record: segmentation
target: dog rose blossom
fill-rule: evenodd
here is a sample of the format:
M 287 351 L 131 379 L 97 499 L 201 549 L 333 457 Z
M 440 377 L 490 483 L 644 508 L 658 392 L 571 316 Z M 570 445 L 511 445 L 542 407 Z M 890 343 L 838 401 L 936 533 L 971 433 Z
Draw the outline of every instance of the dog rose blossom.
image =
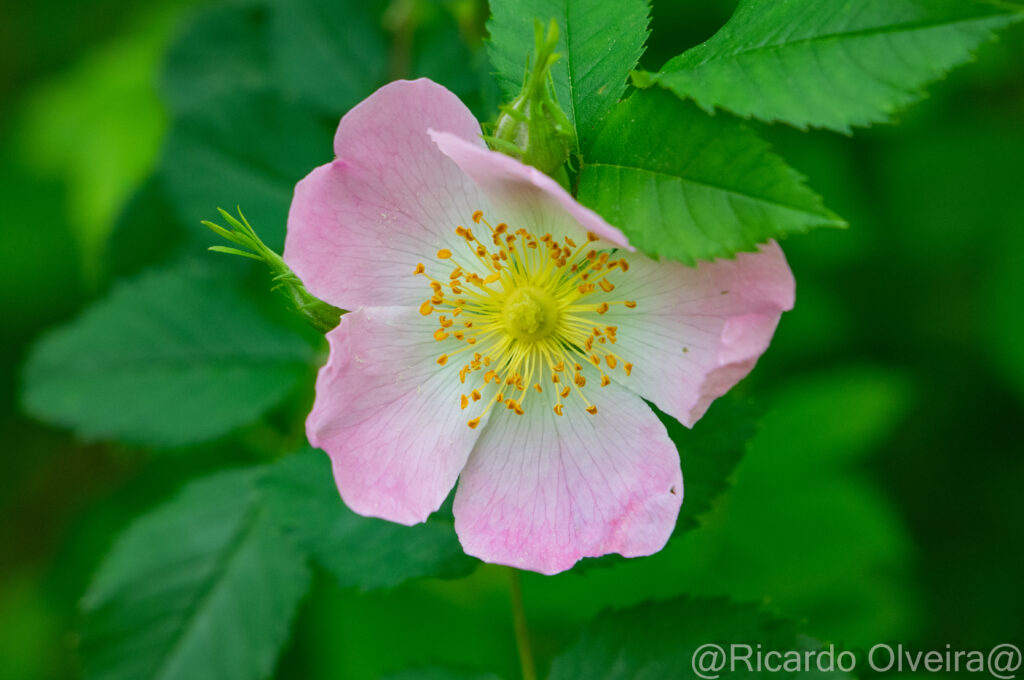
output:
M 288 220 L 284 260 L 317 298 L 350 311 L 327 336 L 331 355 L 317 378 L 315 403 L 306 423 L 309 442 L 329 453 L 341 497 L 356 512 L 405 524 L 423 522 L 459 483 L 454 498 L 455 529 L 466 552 L 484 560 L 549 574 L 568 569 L 581 558 L 616 552 L 628 557 L 657 553 L 672 533 L 683 497 L 679 453 L 644 398 L 690 427 L 714 400 L 747 375 L 770 342 L 782 312 L 794 305 L 794 279 L 777 244 L 692 268 L 676 262 L 658 262 L 632 250 L 623 234 L 539 171 L 484 146 L 478 122 L 454 94 L 429 80 L 391 82 L 350 111 L 341 121 L 334 140 L 335 161 L 314 170 L 297 185 Z

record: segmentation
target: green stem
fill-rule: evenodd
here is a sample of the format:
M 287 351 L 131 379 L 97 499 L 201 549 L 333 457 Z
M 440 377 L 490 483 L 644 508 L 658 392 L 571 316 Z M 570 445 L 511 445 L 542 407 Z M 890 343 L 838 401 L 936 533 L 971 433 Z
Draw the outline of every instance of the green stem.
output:
M 523 602 L 520 573 L 516 568 L 508 567 L 510 595 L 514 621 L 514 627 L 516 640 L 523 680 L 536 680 L 537 677 Z

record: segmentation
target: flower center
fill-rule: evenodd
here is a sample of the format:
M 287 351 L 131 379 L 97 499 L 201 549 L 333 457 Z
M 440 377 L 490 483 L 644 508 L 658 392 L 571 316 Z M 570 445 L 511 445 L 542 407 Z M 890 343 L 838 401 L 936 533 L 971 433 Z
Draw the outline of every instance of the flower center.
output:
M 543 394 L 546 388 L 555 392 L 554 413 L 563 415 L 563 401 L 575 397 L 592 416 L 598 412 L 583 392 L 588 382 L 582 370 L 588 361 L 600 375 L 600 388 L 611 384 L 608 373 L 620 369 L 628 377 L 633 366 L 615 352 L 618 326 L 604 324 L 598 319 L 617 304 L 629 309 L 637 307 L 634 301 L 611 299 L 609 295 L 615 288 L 608 275 L 629 271 L 626 259 L 611 259 L 611 253 L 590 247 L 599 237 L 588 233 L 586 241 L 579 245 L 566 235 L 561 242 L 548 234 L 538 237 L 523 228 L 512 231 L 504 222 L 492 227 L 478 210 L 473 215 L 473 223 L 484 224 L 491 234 L 480 239 L 468 228 L 459 225 L 454 231 L 465 246 L 457 257 L 447 247 L 436 252 L 440 265 L 451 264 L 452 270 L 432 276 L 420 262 L 413 273 L 427 277 L 433 295 L 419 307 L 424 317 L 437 313 L 439 326 L 432 336 L 448 350 L 437 358 L 439 366 L 460 365 L 457 378 L 471 389 L 461 396 L 461 408 L 489 396 L 481 416 L 467 421 L 472 429 L 479 425 L 482 415 L 498 404 L 521 416 L 531 391 Z
M 550 295 L 546 291 L 533 287 L 525 287 L 513 290 L 506 298 L 502 312 L 502 318 L 505 328 L 510 335 L 523 342 L 533 342 L 549 336 L 556 327 L 559 316 L 557 305 Z

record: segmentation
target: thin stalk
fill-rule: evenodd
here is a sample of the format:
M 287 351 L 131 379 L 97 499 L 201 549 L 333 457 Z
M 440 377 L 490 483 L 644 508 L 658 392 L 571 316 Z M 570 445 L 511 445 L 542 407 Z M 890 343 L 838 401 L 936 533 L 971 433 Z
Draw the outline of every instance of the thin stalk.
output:
M 523 680 L 536 680 L 537 677 L 523 602 L 520 573 L 516 568 L 508 567 L 510 595 L 513 614 L 515 635 Z

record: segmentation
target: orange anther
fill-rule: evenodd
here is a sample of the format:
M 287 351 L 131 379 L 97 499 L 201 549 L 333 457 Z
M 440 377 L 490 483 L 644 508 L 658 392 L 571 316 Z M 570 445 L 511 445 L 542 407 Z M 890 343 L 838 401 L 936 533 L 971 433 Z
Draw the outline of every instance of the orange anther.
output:
M 634 301 L 625 301 L 624 304 L 627 308 L 635 308 L 638 304 Z
M 449 334 L 442 329 L 444 328 L 440 328 L 435 331 L 433 335 L 434 339 L 438 341 L 442 341 L 448 338 Z
M 437 359 L 437 363 L 443 367 L 446 363 L 448 358 L 447 355 L 442 355 Z
M 437 251 L 437 257 L 441 259 L 447 259 L 452 257 L 451 251 L 447 249 L 441 249 Z
M 472 215 L 473 222 L 479 224 L 483 216 L 483 212 L 480 210 L 476 210 Z
M 471 392 L 471 397 L 474 401 L 478 401 L 481 399 L 481 395 L 479 391 L 475 389 Z
M 414 269 L 414 275 L 424 274 L 425 269 L 424 265 L 422 263 L 418 263 Z
M 481 419 L 482 418 L 478 417 L 467 422 L 467 424 L 471 429 L 475 429 L 479 424 Z
M 633 366 L 631 363 L 625 363 L 624 366 L 624 370 L 627 376 L 631 375 L 631 373 Z
M 586 411 L 592 415 L 596 415 L 598 411 L 597 407 L 593 405 L 586 407 Z
M 596 309 L 597 313 L 602 314 L 606 313 L 609 308 L 608 302 L 602 302 Z M 634 305 L 635 307 L 635 302 Z M 627 304 L 628 307 L 628 303 Z
M 563 405 L 561 403 L 554 405 L 554 411 L 558 416 L 562 416 L 563 414 Z
M 570 389 L 567 385 L 561 392 L 560 395 L 563 398 L 567 398 L 570 393 Z
M 606 356 L 606 362 L 608 366 L 612 369 L 616 368 L 617 362 L 616 358 L 610 354 Z
M 601 387 L 604 387 L 610 384 L 610 378 L 606 375 L 602 375 L 601 384 L 600 382 Z
M 606 279 L 601 279 L 598 284 L 604 292 L 611 292 L 615 287 L 611 282 Z
M 434 309 L 429 300 L 423 302 L 419 308 L 420 314 L 426 316 L 430 315 Z
M 467 408 L 469 404 L 469 400 L 467 396 L 465 395 L 461 395 L 461 409 L 463 410 Z

